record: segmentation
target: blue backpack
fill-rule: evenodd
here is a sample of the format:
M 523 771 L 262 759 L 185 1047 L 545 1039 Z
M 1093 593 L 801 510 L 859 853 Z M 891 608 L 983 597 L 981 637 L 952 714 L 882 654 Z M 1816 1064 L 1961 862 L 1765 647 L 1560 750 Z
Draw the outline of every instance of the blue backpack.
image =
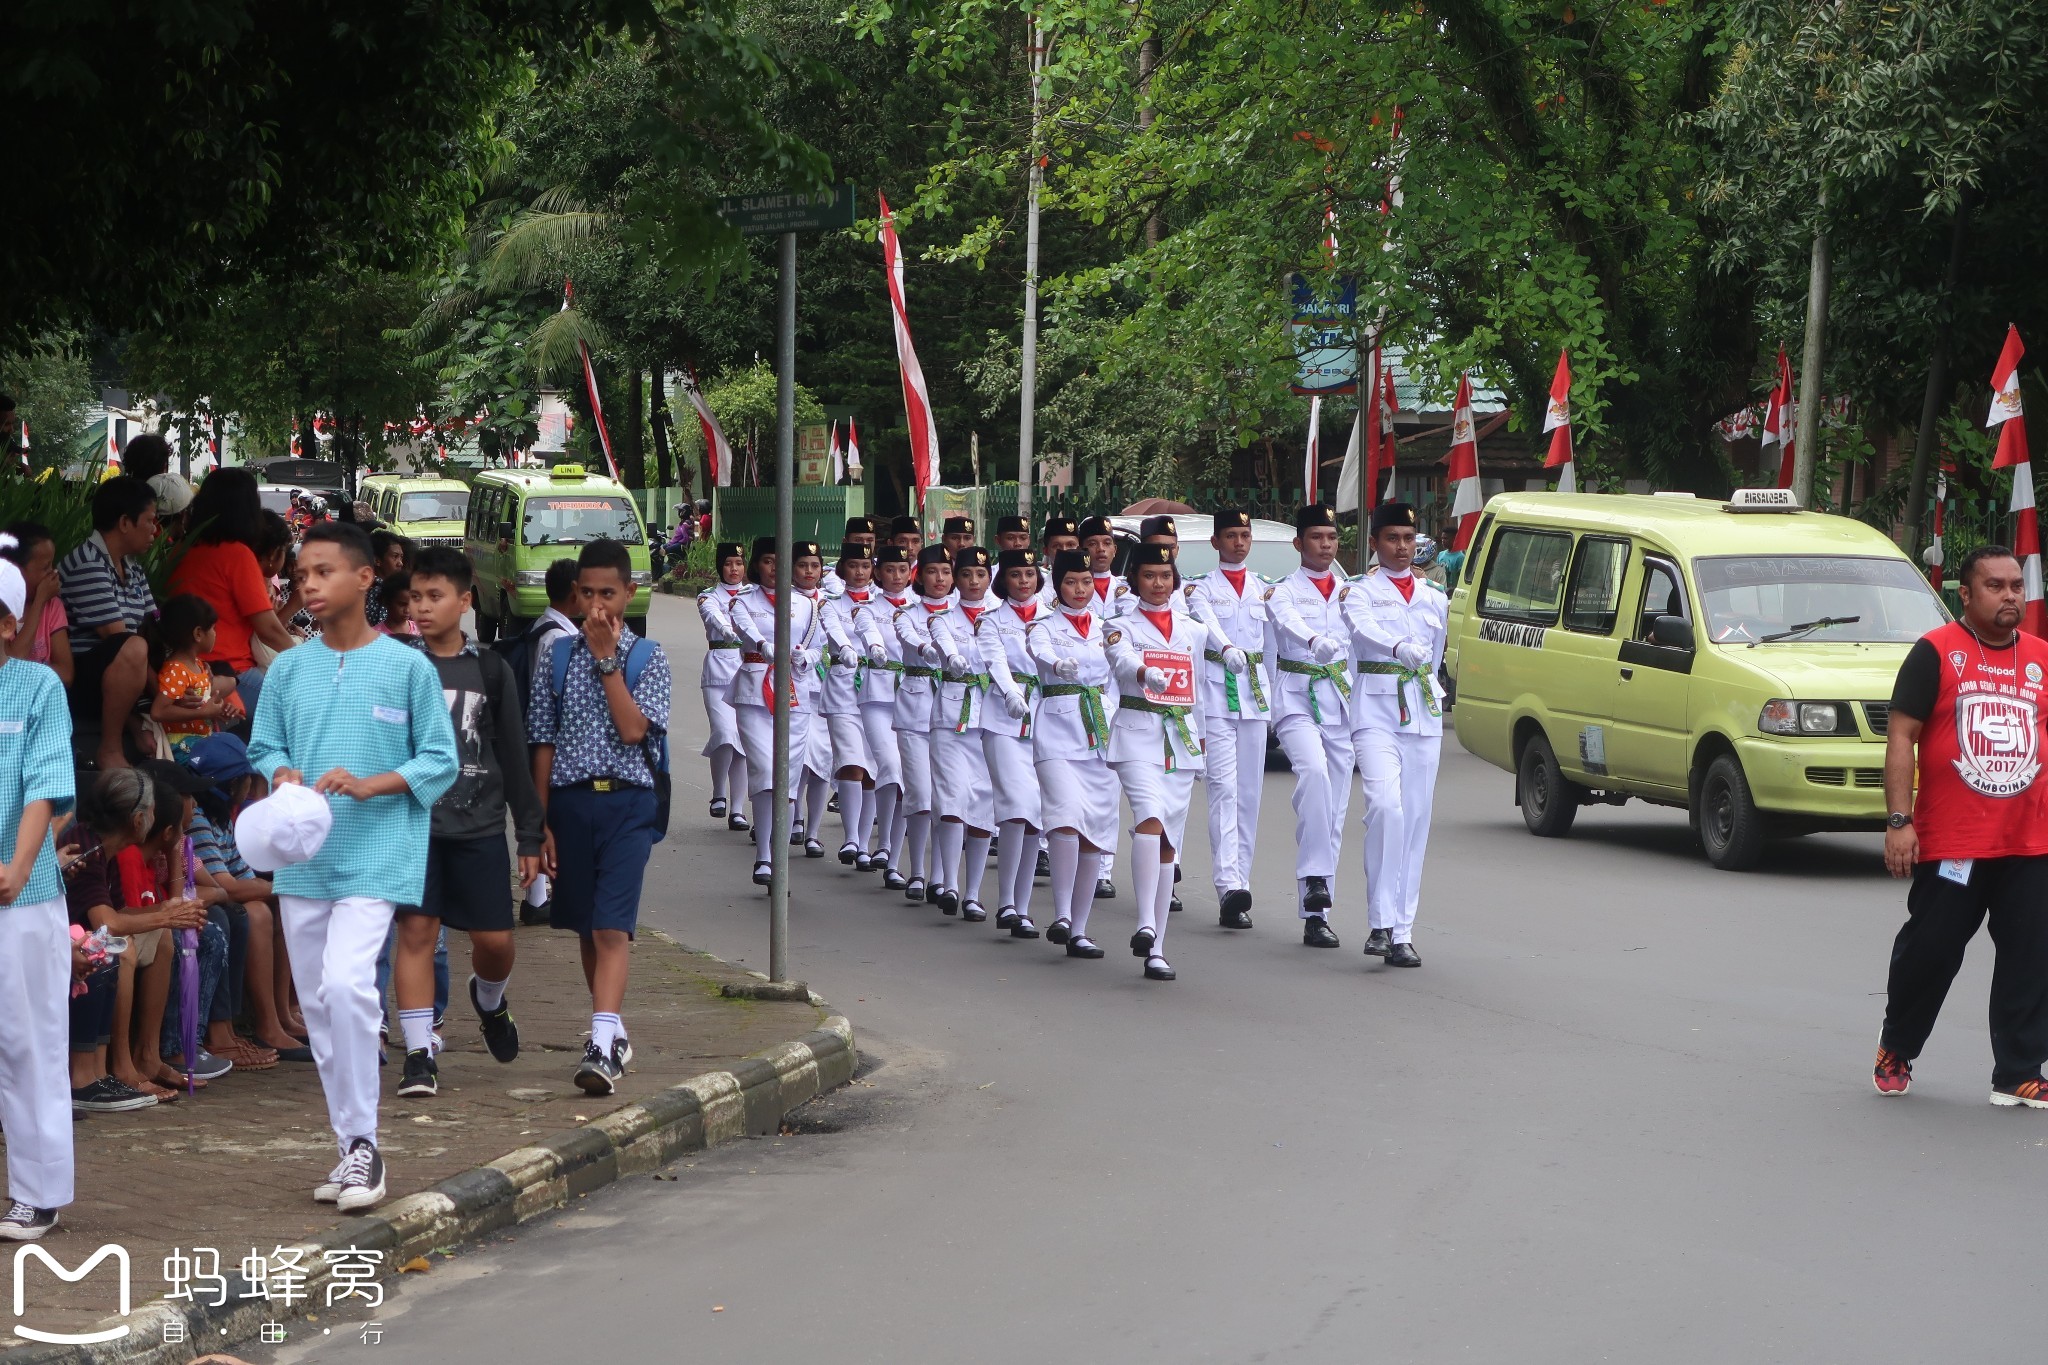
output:
M 641 745 L 653 774 L 656 808 L 653 826 L 655 843 L 665 839 L 670 818 L 671 784 L 668 742 L 665 730 L 648 734 Z M 552 691 L 559 702 L 565 691 L 571 654 L 580 636 L 571 634 L 556 641 L 552 647 L 551 668 Z M 635 689 L 653 655 L 654 643 L 643 637 L 635 640 L 630 648 L 622 670 L 628 691 Z

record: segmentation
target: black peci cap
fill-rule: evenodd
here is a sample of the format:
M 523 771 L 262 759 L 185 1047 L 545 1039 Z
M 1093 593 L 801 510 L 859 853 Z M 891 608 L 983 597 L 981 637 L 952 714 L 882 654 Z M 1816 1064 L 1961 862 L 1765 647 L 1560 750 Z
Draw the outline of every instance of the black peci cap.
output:
M 922 536 L 922 529 L 920 523 L 915 517 L 907 516 L 897 516 L 890 522 L 889 531 L 890 538 L 905 534 L 914 534 Z
M 1107 519 L 1100 516 L 1092 516 L 1081 521 L 1077 534 L 1084 540 L 1097 536 L 1113 536 L 1113 531 Z
M 1056 583 L 1070 573 L 1091 573 L 1089 562 L 1086 556 L 1078 551 L 1070 550 L 1061 550 L 1054 555 L 1051 566 L 1051 574 Z
M 1173 518 L 1168 515 L 1156 515 L 1145 517 L 1141 523 L 1140 533 L 1141 539 L 1148 539 L 1155 536 L 1165 535 L 1177 538 L 1177 529 Z
M 852 560 L 868 560 L 872 558 L 872 553 L 862 541 L 845 541 L 840 548 L 839 557 L 839 563 L 843 564 Z
M 1154 542 L 1138 544 L 1131 549 L 1127 564 L 1127 571 L 1150 565 L 1174 566 L 1177 555 L 1176 547 Z
M 1252 518 L 1249 512 L 1241 509 L 1228 509 L 1216 513 L 1213 518 L 1212 531 L 1218 532 L 1229 529 L 1251 529 Z
M 951 566 L 951 556 L 943 546 L 925 546 L 918 552 L 917 565 L 919 569 L 935 564 Z
M 1332 508 L 1323 504 L 1310 504 L 1299 507 L 1294 518 L 1295 529 L 1299 532 L 1316 527 L 1336 527 L 1337 523 Z
M 1017 568 L 1039 569 L 1043 567 L 1042 557 L 1036 549 L 1008 549 L 1001 551 L 997 557 L 998 571 L 1006 571 Z
M 1029 525 L 1025 518 L 1015 515 L 999 516 L 996 528 L 997 534 L 1029 533 Z
M 874 555 L 875 564 L 879 565 L 893 563 L 910 563 L 910 558 L 902 547 L 894 545 L 882 545 L 877 548 Z
M 776 539 L 772 536 L 763 536 L 754 538 L 751 553 L 751 558 L 757 560 L 776 552 Z
M 955 571 L 970 568 L 988 569 L 991 565 L 990 551 L 980 546 L 967 546 L 956 552 L 952 561 Z
M 718 542 L 715 549 L 715 562 L 721 563 L 727 559 L 744 557 L 744 552 L 740 544 L 736 542 Z
M 855 516 L 847 519 L 843 535 L 845 537 L 877 534 L 876 518 L 867 516 Z
M 1419 528 L 1419 517 L 1413 505 L 1401 502 L 1383 503 L 1372 511 L 1370 522 L 1370 535 L 1376 535 L 1386 527 L 1400 527 Z
M 792 561 L 807 557 L 817 557 L 822 558 L 822 550 L 819 542 L 812 540 L 794 540 L 791 546 L 791 553 Z
M 1057 535 L 1078 535 L 1078 523 L 1072 516 L 1056 515 L 1047 517 L 1041 537 L 1041 541 L 1048 540 Z
M 975 534 L 975 524 L 973 518 L 962 515 L 945 517 L 943 524 L 942 535 L 966 534 L 971 535 Z

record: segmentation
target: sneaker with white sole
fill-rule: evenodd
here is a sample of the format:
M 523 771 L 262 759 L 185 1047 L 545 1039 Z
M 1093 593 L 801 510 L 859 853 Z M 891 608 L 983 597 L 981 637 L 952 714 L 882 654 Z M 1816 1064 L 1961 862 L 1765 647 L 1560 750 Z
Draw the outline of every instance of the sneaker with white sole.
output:
M 358 1138 L 352 1145 L 342 1164 L 337 1208 L 343 1212 L 353 1212 L 370 1208 L 384 1199 L 386 1191 L 385 1166 L 375 1144 L 367 1138 Z
M 139 1091 L 110 1076 L 101 1076 L 83 1087 L 71 1090 L 73 1110 L 89 1113 L 121 1112 L 150 1107 L 159 1103 L 155 1096 Z
M 0 1218 L 0 1239 L 15 1241 L 32 1241 L 40 1239 L 58 1224 L 59 1215 L 57 1209 L 38 1209 L 15 1200 L 5 1216 Z
M 618 1049 L 615 1043 L 613 1055 L 607 1055 L 593 1043 L 587 1043 L 582 1059 L 573 1077 L 574 1084 L 590 1096 L 607 1096 L 615 1093 L 616 1083 L 624 1072 L 616 1058 Z
M 316 1202 L 332 1204 L 338 1201 L 341 1191 L 341 1180 L 347 1168 L 347 1161 L 344 1157 L 328 1174 L 325 1180 L 314 1188 L 313 1196 Z
M 2024 1107 L 2048 1110 L 2048 1081 L 2037 1076 L 2010 1087 L 1994 1086 L 1989 1099 L 1991 1105 L 2001 1107 Z

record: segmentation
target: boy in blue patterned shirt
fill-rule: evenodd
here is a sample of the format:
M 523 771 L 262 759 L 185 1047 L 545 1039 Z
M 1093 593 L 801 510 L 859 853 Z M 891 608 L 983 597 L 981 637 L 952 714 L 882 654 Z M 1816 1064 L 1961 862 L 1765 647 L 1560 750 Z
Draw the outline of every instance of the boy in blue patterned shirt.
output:
M 418 651 L 370 627 L 362 605 L 375 582 L 369 538 L 354 524 L 323 522 L 305 532 L 296 571 L 307 604 L 321 621 L 322 635 L 278 656 L 266 677 L 248 746 L 249 764 L 273 784 L 304 783 L 331 799 L 332 827 L 319 851 L 307 861 L 272 871 L 291 965 L 342 1159 L 313 1195 L 347 1212 L 369 1208 L 385 1196 L 384 1162 L 376 1149 L 381 1007 L 376 966 L 398 904 L 418 904 L 422 898 L 432 806 L 455 778 L 459 764 L 454 734 L 435 669 Z
M 0 1239 L 36 1241 L 57 1224 L 59 1208 L 72 1202 L 74 1177 L 68 1034 L 70 990 L 74 964 L 65 891 L 50 830 L 54 817 L 72 808 L 74 796 L 70 718 L 61 681 L 47 665 L 6 657 L 26 602 L 26 586 L 18 566 L 0 558 L 0 857 L 0 1044 L 0 1129 L 5 1129 L 9 1208 L 0 1219 Z M 0 535 L 0 550 L 13 547 L 13 537 Z
M 554 880 L 549 923 L 578 933 L 593 1007 L 592 1035 L 573 1080 L 591 1095 L 611 1095 L 632 1054 L 620 1017 L 646 861 L 656 838 L 656 768 L 652 760 L 669 720 L 671 672 L 663 650 L 624 627 L 624 615 L 634 591 L 630 558 L 623 544 L 606 540 L 585 545 L 578 558 L 578 589 L 584 612 L 581 631 L 556 641 L 548 656 L 535 661 L 528 720 L 535 785 L 542 799 L 548 825 L 541 865 Z

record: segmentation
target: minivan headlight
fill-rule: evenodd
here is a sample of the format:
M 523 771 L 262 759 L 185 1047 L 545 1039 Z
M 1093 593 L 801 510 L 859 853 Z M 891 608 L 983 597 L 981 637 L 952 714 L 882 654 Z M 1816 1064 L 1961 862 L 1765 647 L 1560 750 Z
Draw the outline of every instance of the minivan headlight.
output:
M 648 586 L 652 584 L 653 580 L 652 572 L 636 570 L 632 574 L 632 581 L 637 586 Z
M 1768 734 L 1785 736 L 1854 735 L 1856 731 L 1852 708 L 1845 702 L 1772 699 L 1762 707 L 1757 724 L 1759 731 Z
M 546 581 L 546 570 L 520 570 L 515 573 L 515 582 L 520 586 L 544 586 Z

